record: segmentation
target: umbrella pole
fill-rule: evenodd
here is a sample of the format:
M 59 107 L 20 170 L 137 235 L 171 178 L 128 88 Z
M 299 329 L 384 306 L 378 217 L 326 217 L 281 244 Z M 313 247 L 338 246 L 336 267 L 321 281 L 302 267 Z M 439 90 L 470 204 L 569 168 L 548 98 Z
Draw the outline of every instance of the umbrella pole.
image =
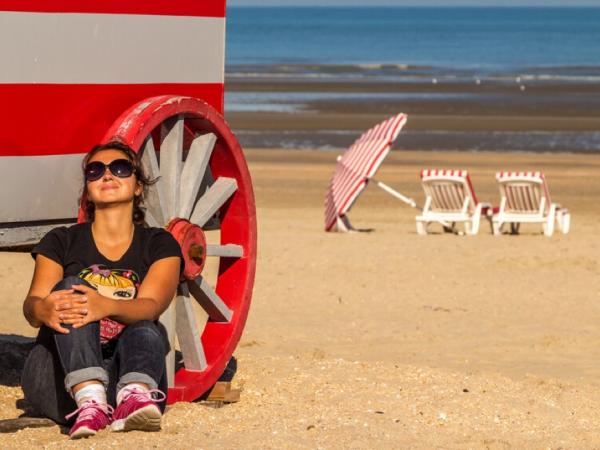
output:
M 407 204 L 413 208 L 420 209 L 414 200 L 410 198 L 405 196 L 384 183 L 377 180 L 373 179 L 376 183 L 381 189 Z M 452 232 L 456 234 L 462 234 L 462 232 L 455 230 L 452 224 L 445 221 L 436 221 L 439 223 L 448 231 Z
M 356 231 L 354 227 L 351 224 L 347 216 L 345 216 L 347 215 L 337 216 L 336 223 L 338 231 L 343 232 L 345 232 Z
M 376 183 L 378 187 L 407 204 L 412 207 L 419 209 L 416 203 L 413 199 L 405 196 L 382 182 L 373 179 Z

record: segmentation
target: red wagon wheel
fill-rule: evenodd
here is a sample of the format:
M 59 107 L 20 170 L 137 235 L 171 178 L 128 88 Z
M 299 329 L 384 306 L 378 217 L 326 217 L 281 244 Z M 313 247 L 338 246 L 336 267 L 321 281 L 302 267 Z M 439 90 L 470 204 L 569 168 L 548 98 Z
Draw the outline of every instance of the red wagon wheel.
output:
M 251 180 L 240 145 L 221 115 L 209 105 L 195 98 L 174 96 L 158 96 L 141 101 L 122 114 L 105 135 L 104 142 L 119 138 L 141 154 L 142 164 L 151 178 L 158 178 L 158 182 L 151 187 L 146 198 L 146 222 L 152 226 L 166 227 L 180 243 L 186 264 L 184 281 L 179 285 L 177 297 L 172 306 L 161 318 L 170 334 L 172 344 L 175 328 L 185 364 L 170 381 L 168 403 L 195 400 L 209 390 L 223 373 L 241 336 L 250 305 L 256 262 L 256 214 Z M 206 313 L 206 325 L 197 324 L 190 297 L 195 299 Z M 214 268 L 212 278 L 206 269 L 212 264 Z

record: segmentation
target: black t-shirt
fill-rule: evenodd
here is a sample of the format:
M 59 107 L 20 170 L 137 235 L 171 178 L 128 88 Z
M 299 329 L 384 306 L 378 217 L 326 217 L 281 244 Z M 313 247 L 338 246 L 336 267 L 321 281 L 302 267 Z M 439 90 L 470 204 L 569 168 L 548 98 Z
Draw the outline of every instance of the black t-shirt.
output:
M 64 277 L 77 276 L 97 288 L 99 293 L 107 297 L 126 300 L 135 298 L 138 290 L 152 264 L 163 258 L 176 256 L 181 259 L 181 272 L 183 268 L 183 260 L 180 246 L 170 233 L 161 228 L 146 228 L 136 225 L 133 238 L 129 248 L 118 261 L 109 260 L 99 252 L 94 242 L 90 222 L 66 227 L 59 227 L 49 231 L 31 251 L 33 258 L 40 254 L 60 264 L 64 271 Z M 109 319 L 104 319 L 101 323 L 102 342 L 106 342 L 120 334 L 124 326 Z

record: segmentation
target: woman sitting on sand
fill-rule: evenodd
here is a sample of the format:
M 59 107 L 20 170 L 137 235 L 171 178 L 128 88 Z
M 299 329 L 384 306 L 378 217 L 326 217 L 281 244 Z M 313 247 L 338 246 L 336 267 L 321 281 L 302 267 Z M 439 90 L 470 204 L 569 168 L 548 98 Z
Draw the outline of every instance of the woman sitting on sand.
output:
M 169 343 L 157 320 L 170 303 L 179 280 L 182 262 L 180 247 L 173 237 L 163 229 L 143 227 L 144 214 L 140 207 L 144 190 L 149 184 L 136 153 L 121 142 L 112 142 L 92 149 L 84 159 L 84 195 L 87 199 L 86 223 L 57 228 L 49 232 L 32 251 L 35 262 L 35 269 L 29 292 L 23 306 L 24 315 L 31 325 L 40 329 L 35 345 L 25 364 L 22 383 L 26 399 L 46 416 L 59 423 L 75 418 L 70 434 L 71 438 L 88 437 L 111 424 L 111 430 L 159 430 L 165 401 L 166 383 L 165 356 L 169 349 Z

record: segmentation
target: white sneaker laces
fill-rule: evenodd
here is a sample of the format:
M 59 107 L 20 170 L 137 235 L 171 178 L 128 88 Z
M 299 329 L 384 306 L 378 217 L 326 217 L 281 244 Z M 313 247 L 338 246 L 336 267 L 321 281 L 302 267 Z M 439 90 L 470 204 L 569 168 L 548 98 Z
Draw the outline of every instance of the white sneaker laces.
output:
M 158 389 L 153 389 L 145 391 L 136 388 L 130 389 L 125 387 L 121 403 L 130 398 L 140 402 L 145 401 L 151 401 L 155 403 L 159 403 L 165 400 L 167 396 L 165 393 Z
M 84 402 L 81 406 L 71 413 L 65 416 L 67 420 L 76 415 L 78 415 L 78 420 L 84 420 L 91 419 L 94 417 L 96 410 L 100 410 L 109 416 L 115 411 L 111 406 L 106 403 L 100 403 L 93 399 Z

